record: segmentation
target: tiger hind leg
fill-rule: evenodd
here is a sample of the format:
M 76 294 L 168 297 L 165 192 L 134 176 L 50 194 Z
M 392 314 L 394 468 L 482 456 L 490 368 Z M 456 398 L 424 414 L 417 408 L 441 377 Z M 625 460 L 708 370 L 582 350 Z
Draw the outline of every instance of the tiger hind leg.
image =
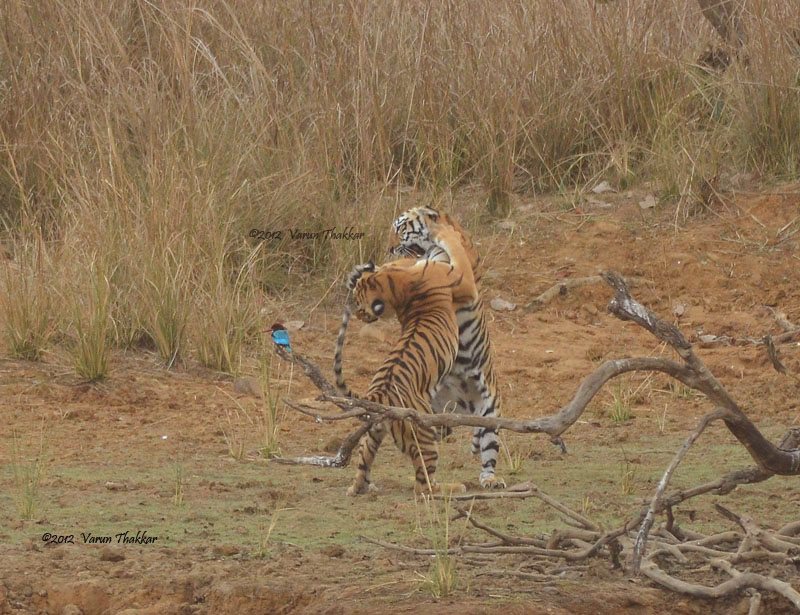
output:
M 391 430 L 394 439 L 399 449 L 411 458 L 415 473 L 414 493 L 427 494 L 437 493 L 443 490 L 447 492 L 466 492 L 466 487 L 460 483 L 447 483 L 439 484 L 436 480 L 435 475 L 438 458 L 438 452 L 435 441 L 435 434 L 433 430 L 418 427 L 406 421 L 393 421 Z
M 472 440 L 472 451 L 474 455 L 480 453 L 482 467 L 479 479 L 481 486 L 486 489 L 502 489 L 506 487 L 506 481 L 495 474 L 499 449 L 499 442 L 496 430 L 492 428 L 475 428 Z M 496 416 L 497 397 L 484 394 L 474 408 L 474 415 L 492 418 Z
M 368 493 L 377 489 L 370 481 L 371 468 L 380 445 L 388 432 L 388 427 L 385 421 L 375 425 L 368 431 L 366 436 L 362 442 L 359 451 L 359 459 L 356 477 L 354 481 L 347 491 L 347 496 L 354 496 Z

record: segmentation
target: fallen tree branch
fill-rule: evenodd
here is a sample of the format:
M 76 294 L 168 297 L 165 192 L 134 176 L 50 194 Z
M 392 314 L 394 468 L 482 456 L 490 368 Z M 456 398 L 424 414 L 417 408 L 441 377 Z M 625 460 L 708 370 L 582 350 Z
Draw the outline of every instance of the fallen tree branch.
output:
M 518 497 L 534 497 L 544 502 L 578 523 L 584 528 L 591 531 L 599 531 L 600 528 L 591 520 L 584 516 L 570 509 L 539 489 L 533 482 L 525 482 L 513 486 L 502 492 L 489 492 L 467 495 L 460 495 L 452 496 L 453 501 L 487 499 L 493 497 L 509 497 L 515 495 Z
M 349 464 L 353 451 L 360 441 L 363 436 L 372 426 L 378 419 L 377 418 L 363 424 L 356 430 L 348 435 L 341 445 L 335 456 L 305 456 L 290 458 L 272 457 L 271 461 L 282 464 L 289 465 L 312 465 L 320 467 L 333 467 L 340 468 L 345 467 Z
M 780 373 L 788 376 L 796 380 L 800 380 L 798 376 L 789 370 L 780 360 L 778 356 L 778 351 L 771 335 L 768 334 L 763 337 L 763 342 L 766 347 L 768 357 L 776 371 Z
M 465 517 L 474 527 L 478 528 L 503 541 L 503 543 L 513 545 L 528 545 L 543 548 L 541 540 L 510 536 L 492 528 L 482 523 L 475 519 L 471 512 L 464 509 L 456 504 L 453 505 L 458 514 L 453 520 L 457 520 Z
M 670 479 L 675 470 L 691 446 L 711 422 L 725 416 L 726 411 L 722 409 L 717 409 L 703 417 L 695 430 L 686 440 L 667 468 L 659 483 L 638 534 L 634 545 L 632 567 L 632 573 L 637 576 L 645 549 L 647 536 L 654 521 L 656 511 L 661 501 L 663 494 L 667 487 Z
M 724 387 L 693 352 L 692 347 L 677 327 L 667 321 L 659 318 L 646 308 L 632 298 L 622 277 L 613 272 L 605 272 L 602 276 L 614 290 L 615 294 L 608 307 L 609 312 L 621 319 L 635 322 L 652 333 L 657 338 L 673 347 L 686 364 L 688 376 L 684 383 L 704 393 L 715 406 L 727 410 L 723 420 L 730 431 L 748 451 L 759 467 L 767 472 L 779 475 L 800 475 L 800 450 L 787 450 L 779 448 L 766 439 L 739 407 Z
M 409 420 L 423 427 L 456 427 L 461 426 L 486 427 L 523 433 L 545 433 L 556 439 L 579 419 L 592 399 L 607 381 L 616 376 L 632 371 L 660 371 L 680 380 L 689 386 L 693 386 L 692 375 L 685 367 L 672 360 L 656 357 L 608 360 L 582 381 L 573 399 L 556 414 L 527 420 L 450 413 L 438 414 L 423 414 L 411 409 L 384 405 L 364 399 L 343 397 L 323 393 L 318 399 L 333 403 L 346 412 L 354 411 L 347 416 L 363 418 L 371 414 L 390 420 Z M 279 354 L 288 360 L 301 359 L 304 370 L 314 383 L 327 383 L 319 368 L 297 352 L 287 353 L 277 346 Z M 288 403 L 288 407 L 321 421 L 342 419 L 342 415 L 327 415 Z M 338 464 L 320 463 L 318 457 L 299 457 L 294 460 L 306 459 L 308 464 L 328 467 L 342 467 Z M 349 452 L 341 448 L 336 459 L 351 458 L 352 450 L 359 442 L 348 440 L 348 445 L 353 445 Z
M 770 306 L 764 306 L 764 309 L 771 313 L 779 327 L 785 332 L 800 331 L 794 324 L 789 321 L 785 313 L 777 311 Z
M 735 522 L 745 531 L 745 538 L 743 542 L 749 541 L 752 543 L 758 544 L 770 551 L 786 555 L 800 553 L 800 546 L 791 542 L 785 541 L 778 537 L 764 530 L 757 525 L 754 520 L 749 517 L 736 514 L 718 503 L 713 504 L 717 511 L 725 517 Z
M 549 288 L 527 304 L 522 308 L 528 312 L 532 312 L 540 310 L 548 303 L 558 296 L 563 296 L 567 295 L 569 291 L 582 286 L 593 284 L 599 284 L 605 281 L 601 274 L 592 276 L 577 278 L 567 278 L 563 279 Z M 630 276 L 625 278 L 628 283 L 633 285 L 640 284 L 647 282 L 645 278 Z
M 748 615 L 758 615 L 760 607 L 761 601 L 761 594 L 758 592 L 752 591 L 750 598 L 750 603 L 748 611 Z
M 642 564 L 641 569 L 642 573 L 656 583 L 672 591 L 700 598 L 719 598 L 750 588 L 775 592 L 787 598 L 800 611 L 800 594 L 787 583 L 776 579 L 753 573 L 740 573 L 735 577 L 716 586 L 710 587 L 685 582 L 675 578 L 662 571 L 655 563 L 646 559 Z

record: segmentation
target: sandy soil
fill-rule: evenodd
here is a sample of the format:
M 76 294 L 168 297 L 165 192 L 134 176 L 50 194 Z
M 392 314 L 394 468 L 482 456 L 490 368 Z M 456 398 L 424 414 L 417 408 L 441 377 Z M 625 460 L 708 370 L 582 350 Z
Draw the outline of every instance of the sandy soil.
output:
M 426 611 L 445 614 L 515 613 L 566 615 L 733 614 L 747 612 L 747 597 L 739 596 L 712 604 L 663 592 L 643 579 L 628 580 L 601 558 L 553 583 L 532 584 L 502 572 L 525 565 L 521 558 L 459 564 L 460 583 L 454 594 L 435 602 L 418 580 L 428 572 L 429 558 L 402 554 L 358 541 L 359 534 L 425 546 L 424 537 L 413 531 L 422 510 L 413 501 L 404 460 L 387 444 L 374 471 L 383 491 L 379 497 L 351 501 L 343 495 L 352 472 L 275 466 L 256 454 L 259 400 L 226 377 L 187 364 L 166 372 L 151 353 L 117 353 L 111 376 L 98 386 L 77 382 L 65 359 L 53 354 L 45 364 L 0 360 L 0 462 L 5 469 L 0 478 L 0 613 L 183 613 L 349 613 Z M 634 288 L 635 297 L 659 314 L 676 321 L 707 363 L 760 428 L 773 439 L 800 422 L 799 382 L 773 371 L 762 348 L 745 340 L 783 331 L 768 306 L 800 324 L 799 265 L 800 187 L 786 186 L 766 194 L 741 194 L 676 226 L 674 207 L 640 208 L 643 192 L 603 195 L 603 203 L 573 209 L 554 199 L 520 202 L 510 219 L 483 226 L 477 237 L 486 260 L 485 294 L 517 303 L 515 311 L 490 313 L 506 417 L 549 415 L 570 399 L 580 379 L 606 358 L 669 352 L 632 323 L 621 323 L 604 312 L 611 291 L 599 285 L 582 287 L 530 313 L 522 307 L 560 279 L 590 275 L 608 267 L 648 280 Z M 569 498 L 575 507 L 590 497 L 598 514 L 630 516 L 651 491 L 673 450 L 708 407 L 700 397 L 681 399 L 665 391 L 665 378 L 628 378 L 635 419 L 614 425 L 603 411 L 612 394 L 604 391 L 582 420 L 564 435 L 570 452 L 565 458 L 542 438 L 532 437 L 524 469 L 510 481 L 534 480 L 545 490 Z M 727 503 L 773 528 L 800 515 L 800 481 L 780 478 L 728 496 Z M 329 370 L 340 313 L 334 304 L 311 311 L 295 307 L 285 317 L 306 322 L 293 336 L 293 346 Z M 320 452 L 352 425 L 318 425 L 306 417 L 287 415 L 279 430 L 283 455 Z M 383 327 L 378 337 L 361 334 L 356 323 L 349 338 L 346 368 L 356 390 L 362 390 L 390 345 L 393 327 Z M 47 463 L 33 521 L 19 521 L 13 469 L 30 462 L 44 433 Z M 701 441 L 694 464 L 704 477 L 749 465 L 722 426 Z M 464 453 L 466 435 L 443 450 L 443 470 L 475 487 L 478 465 Z M 615 488 L 621 448 L 640 476 L 635 493 L 625 499 Z M 535 531 L 524 519 L 546 514 L 541 507 L 521 503 L 512 508 L 516 532 Z M 800 374 L 800 347 L 791 343 L 778 349 L 788 369 Z M 688 516 L 724 528 L 726 523 L 699 504 L 686 507 Z M 290 397 L 313 399 L 314 387 L 295 372 Z M 787 602 L 767 596 L 763 613 L 790 613 Z M 149 544 L 118 542 L 117 533 L 158 538 Z M 226 439 L 241 437 L 245 454 L 233 460 Z M 705 343 L 699 335 L 729 336 L 740 343 Z M 73 537 L 74 544 L 48 544 L 43 534 Z M 112 544 L 91 544 L 88 534 L 112 537 Z M 174 503 L 177 484 L 185 488 L 185 503 Z M 476 211 L 466 204 L 456 214 L 467 220 Z M 580 483 L 581 464 L 587 464 L 587 479 Z M 788 578 L 800 590 L 799 572 Z

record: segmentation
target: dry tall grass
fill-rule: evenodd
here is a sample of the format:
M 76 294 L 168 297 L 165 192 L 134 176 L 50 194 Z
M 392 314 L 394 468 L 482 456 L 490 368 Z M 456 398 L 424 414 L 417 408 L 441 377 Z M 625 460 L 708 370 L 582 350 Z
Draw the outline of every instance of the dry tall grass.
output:
M 384 2 L 307 0 L 98 0 L 94 2 L 2 0 L 0 28 L 0 220 L 3 243 L 22 266 L 35 252 L 38 284 L 45 280 L 60 305 L 84 305 L 103 279 L 107 344 L 118 347 L 150 342 L 168 363 L 188 349 L 214 368 L 233 369 L 241 343 L 253 330 L 258 302 L 318 279 L 321 287 L 356 261 L 380 254 L 388 221 L 406 205 L 399 187 L 421 188 L 438 200 L 464 184 L 482 185 L 489 212 L 505 214 L 511 193 L 577 189 L 600 177 L 624 185 L 651 178 L 687 212 L 702 183 L 725 170 L 752 169 L 769 176 L 797 175 L 800 134 L 799 64 L 790 24 L 800 24 L 798 3 L 750 0 L 745 18 L 747 61 L 721 75 L 705 72 L 694 63 L 714 35 L 693 3 L 675 0 L 653 3 L 624 0 L 599 6 L 583 0 L 525 2 L 394 0 Z M 68 339 L 81 336 L 68 309 L 27 325 L 42 295 L 24 276 L 5 275 L 4 311 L 9 352 L 35 358 L 56 322 Z M 314 231 L 335 226 L 366 232 L 363 242 L 292 240 L 287 229 Z M 252 228 L 284 231 L 280 239 L 258 243 L 247 235 Z M 100 262 L 99 278 L 86 270 Z

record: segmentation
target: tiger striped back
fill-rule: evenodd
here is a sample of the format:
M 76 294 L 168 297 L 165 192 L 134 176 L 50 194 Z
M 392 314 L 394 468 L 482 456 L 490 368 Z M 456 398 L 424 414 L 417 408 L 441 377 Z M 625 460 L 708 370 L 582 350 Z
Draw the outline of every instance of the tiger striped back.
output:
M 456 297 L 456 312 L 459 331 L 459 350 L 453 369 L 441 382 L 432 399 L 433 412 L 454 411 L 489 417 L 499 416 L 501 407 L 501 398 L 497 385 L 485 310 L 479 290 L 474 296 L 466 295 Z M 394 221 L 395 242 L 391 250 L 392 254 L 413 255 L 441 262 L 450 262 L 454 249 L 462 249 L 469 255 L 477 287 L 483 271 L 482 261 L 470 237 L 452 217 L 429 207 L 417 207 L 404 212 Z M 495 474 L 499 445 L 496 430 L 488 428 L 474 428 L 471 452 L 480 455 L 482 467 L 479 479 L 483 488 L 504 488 L 506 482 Z M 458 247 L 454 241 L 436 243 L 431 241 L 431 229 L 446 224 L 457 230 Z
M 430 401 L 442 378 L 450 372 L 456 362 L 459 336 L 454 303 L 454 296 L 477 295 L 470 263 L 463 248 L 456 248 L 450 255 L 450 263 L 411 259 L 397 260 L 377 268 L 370 265 L 356 268 L 350 278 L 355 315 L 360 319 L 370 323 L 380 317 L 396 314 L 402 329 L 400 338 L 373 378 L 365 398 L 387 405 L 406 407 L 427 413 L 431 412 Z M 399 449 L 411 458 L 415 472 L 415 490 L 425 492 L 438 490 L 435 474 L 438 457 L 433 430 L 415 425 L 409 421 L 385 420 L 370 429 L 361 445 L 356 477 L 348 492 L 349 496 L 365 493 L 371 489 L 370 472 L 378 449 L 385 436 L 390 432 Z M 432 229 L 432 241 L 437 245 L 457 241 L 454 229 L 446 227 Z

